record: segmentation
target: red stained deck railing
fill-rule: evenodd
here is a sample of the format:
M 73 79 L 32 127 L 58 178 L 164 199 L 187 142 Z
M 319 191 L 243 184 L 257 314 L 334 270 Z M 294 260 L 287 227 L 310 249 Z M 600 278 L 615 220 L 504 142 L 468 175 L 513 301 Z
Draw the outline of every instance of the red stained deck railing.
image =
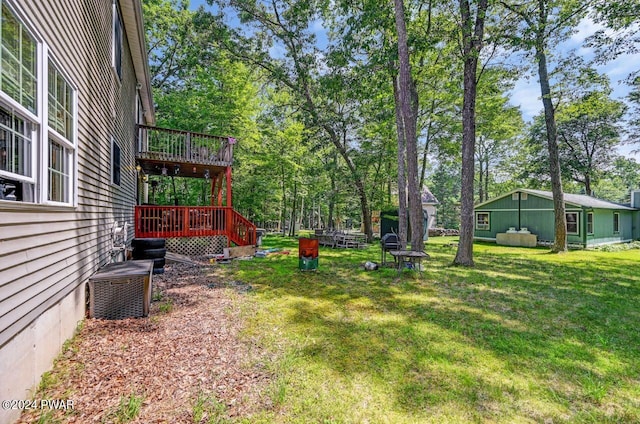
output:
M 227 236 L 229 240 L 239 246 L 256 245 L 256 226 L 230 207 L 198 206 L 135 206 L 135 236 L 139 238 L 162 238 L 185 237 L 197 237 L 223 235 Z
M 236 140 L 231 137 L 222 137 L 205 134 L 142 125 L 138 125 L 138 148 L 137 157 L 140 159 L 159 160 L 171 162 L 179 162 L 198 163 L 207 165 L 230 166 L 233 160 L 233 146 Z

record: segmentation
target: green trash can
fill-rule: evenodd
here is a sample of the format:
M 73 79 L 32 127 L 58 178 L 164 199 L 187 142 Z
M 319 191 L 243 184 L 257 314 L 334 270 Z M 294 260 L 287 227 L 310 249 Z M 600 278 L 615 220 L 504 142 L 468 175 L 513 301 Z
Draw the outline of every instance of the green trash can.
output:
M 318 239 L 300 238 L 299 241 L 299 270 L 306 271 L 313 271 L 317 270 L 318 266 L 319 247 L 319 243 Z

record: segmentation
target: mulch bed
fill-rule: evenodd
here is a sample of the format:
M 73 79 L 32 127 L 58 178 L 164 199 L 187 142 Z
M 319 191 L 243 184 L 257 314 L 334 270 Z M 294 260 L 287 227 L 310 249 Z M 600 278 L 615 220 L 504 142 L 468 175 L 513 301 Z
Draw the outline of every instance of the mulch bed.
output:
M 197 264 L 167 264 L 165 273 L 153 277 L 154 297 L 149 318 L 114 320 L 88 319 L 74 340 L 57 361 L 46 381 L 46 388 L 34 397 L 40 399 L 68 399 L 73 401 L 74 411 L 25 411 L 19 422 L 35 422 L 45 412 L 45 422 L 56 421 L 78 423 L 127 421 L 122 418 L 123 404 L 131 398 L 140 399 L 142 403 L 138 415 L 130 422 L 145 423 L 209 421 L 214 413 L 221 419 L 239 417 L 251 418 L 252 413 L 270 408 L 270 401 L 264 392 L 271 378 L 261 364 L 261 350 L 239 336 L 242 328 L 241 303 L 247 304 L 245 294 L 250 286 L 237 282 L 225 282 L 213 266 L 201 262 Z

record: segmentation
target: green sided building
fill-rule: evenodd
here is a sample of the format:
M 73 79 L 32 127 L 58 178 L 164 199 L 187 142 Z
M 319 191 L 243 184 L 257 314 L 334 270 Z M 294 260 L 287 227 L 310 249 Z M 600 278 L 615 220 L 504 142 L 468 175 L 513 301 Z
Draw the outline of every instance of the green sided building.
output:
M 475 206 L 475 219 L 474 238 L 478 240 L 496 241 L 505 239 L 505 234 L 529 234 L 537 236 L 537 244 L 551 244 L 555 238 L 553 198 L 551 192 L 526 189 L 518 189 Z M 631 205 L 623 205 L 584 195 L 564 194 L 568 244 L 586 247 L 625 242 L 640 239 L 640 189 L 631 193 Z

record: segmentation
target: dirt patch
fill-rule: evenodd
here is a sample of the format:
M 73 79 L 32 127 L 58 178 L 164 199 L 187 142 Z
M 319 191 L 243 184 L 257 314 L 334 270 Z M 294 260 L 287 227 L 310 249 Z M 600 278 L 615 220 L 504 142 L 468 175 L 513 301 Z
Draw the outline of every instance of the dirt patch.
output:
M 117 320 L 86 319 L 82 329 L 43 381 L 46 388 L 35 396 L 40 399 L 67 399 L 73 401 L 73 411 L 26 411 L 19 422 L 34 422 L 44 414 L 45 422 L 116 422 L 127 421 L 123 416 L 139 410 L 131 422 L 144 423 L 175 422 L 207 422 L 215 416 L 219 419 L 250 416 L 255 412 L 270 408 L 270 403 L 264 392 L 269 382 L 269 376 L 262 366 L 260 349 L 239 337 L 242 326 L 241 305 L 246 304 L 246 294 L 251 286 L 235 281 L 226 282 L 216 274 L 214 267 L 200 263 L 196 265 L 182 264 L 167 265 L 165 274 L 154 275 L 154 297 L 149 318 Z

